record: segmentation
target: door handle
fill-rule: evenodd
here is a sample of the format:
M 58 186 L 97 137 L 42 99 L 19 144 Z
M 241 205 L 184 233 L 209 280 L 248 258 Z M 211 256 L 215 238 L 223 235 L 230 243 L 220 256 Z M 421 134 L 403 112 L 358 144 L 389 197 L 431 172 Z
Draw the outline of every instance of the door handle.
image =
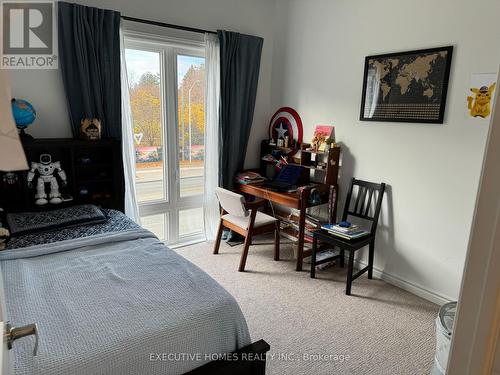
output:
M 38 333 L 38 328 L 36 323 L 23 326 L 19 327 L 13 327 L 8 321 L 6 325 L 7 346 L 9 350 L 12 349 L 12 345 L 14 341 L 20 338 L 32 335 L 36 336 L 35 337 L 35 344 L 33 354 L 35 356 L 37 355 L 39 338 Z

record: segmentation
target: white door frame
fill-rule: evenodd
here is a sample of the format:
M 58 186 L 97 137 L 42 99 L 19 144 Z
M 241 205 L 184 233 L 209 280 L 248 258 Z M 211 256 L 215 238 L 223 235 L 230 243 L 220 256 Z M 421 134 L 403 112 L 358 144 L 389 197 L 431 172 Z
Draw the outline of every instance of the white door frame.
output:
M 6 311 L 6 306 L 4 293 L 3 280 L 3 276 L 0 270 L 0 333 L 2 337 L 0 339 L 0 371 L 1 375 L 9 375 L 13 373 L 12 364 L 9 352 L 7 348 L 7 337 L 6 326 L 8 319 Z
M 447 373 L 452 375 L 471 374 L 491 374 L 494 365 L 500 326 L 500 118 L 499 81 L 496 88 L 496 103 L 489 131 L 484 159 L 473 224 L 464 271 L 453 335 Z M 496 367 L 500 364 L 498 357 Z

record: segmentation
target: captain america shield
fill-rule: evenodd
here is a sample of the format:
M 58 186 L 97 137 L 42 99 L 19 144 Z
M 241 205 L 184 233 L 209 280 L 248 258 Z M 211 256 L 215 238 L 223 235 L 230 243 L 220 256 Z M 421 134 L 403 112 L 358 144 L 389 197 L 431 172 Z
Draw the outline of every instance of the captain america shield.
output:
M 294 139 L 296 143 L 301 143 L 303 138 L 303 131 L 301 118 L 295 110 L 289 107 L 282 107 L 274 114 L 270 122 L 269 129 L 269 138 L 276 140 L 280 138 L 284 139 L 287 135 L 290 140 Z

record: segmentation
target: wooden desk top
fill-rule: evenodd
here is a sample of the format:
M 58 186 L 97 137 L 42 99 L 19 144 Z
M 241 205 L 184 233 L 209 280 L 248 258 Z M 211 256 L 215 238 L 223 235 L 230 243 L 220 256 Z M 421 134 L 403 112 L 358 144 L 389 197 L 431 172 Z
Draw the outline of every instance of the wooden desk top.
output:
M 311 250 L 304 250 L 304 236 L 305 226 L 306 208 L 312 206 L 309 202 L 310 189 L 304 189 L 301 193 L 297 192 L 290 193 L 286 192 L 279 192 L 268 189 L 259 184 L 236 184 L 236 187 L 240 192 L 245 193 L 274 202 L 278 204 L 292 208 L 299 209 L 299 231 L 297 236 L 298 240 L 298 252 L 296 270 L 301 272 L 302 268 L 303 258 L 311 254 Z M 329 189 L 329 185 L 320 185 L 315 188 L 325 194 Z
M 289 193 L 287 192 L 279 192 L 268 189 L 258 184 L 238 184 L 237 187 L 241 192 L 249 194 L 284 205 L 288 207 L 300 209 L 301 207 L 301 201 L 302 197 L 300 193 L 296 192 Z M 308 190 L 306 190 L 307 194 L 308 196 Z

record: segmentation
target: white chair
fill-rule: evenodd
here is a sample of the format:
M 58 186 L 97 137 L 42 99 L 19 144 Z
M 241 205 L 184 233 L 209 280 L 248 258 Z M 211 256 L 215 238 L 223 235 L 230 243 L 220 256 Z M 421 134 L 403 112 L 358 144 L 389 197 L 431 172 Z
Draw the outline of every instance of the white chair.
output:
M 244 246 L 238 271 L 243 272 L 244 270 L 249 248 L 251 244 L 253 235 L 274 231 L 274 260 L 279 261 L 279 220 L 273 217 L 258 211 L 258 208 L 265 204 L 266 200 L 259 200 L 252 202 L 246 202 L 244 196 L 222 188 L 216 188 L 216 194 L 221 206 L 221 218 L 215 243 L 213 253 L 218 255 L 222 233 L 224 228 L 228 228 L 245 237 Z

